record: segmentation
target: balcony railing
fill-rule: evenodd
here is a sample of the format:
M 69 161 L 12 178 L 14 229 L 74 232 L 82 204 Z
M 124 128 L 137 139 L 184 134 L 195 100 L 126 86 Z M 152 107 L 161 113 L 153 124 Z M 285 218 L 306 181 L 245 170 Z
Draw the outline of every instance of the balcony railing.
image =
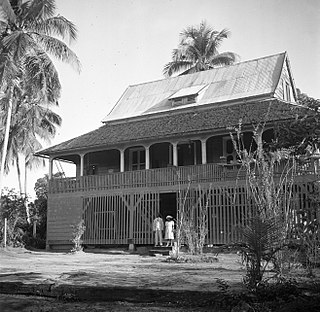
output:
M 113 173 L 102 175 L 92 175 L 73 178 L 55 179 L 50 180 L 49 193 L 82 192 L 80 191 L 103 190 L 151 187 L 176 185 L 179 183 L 184 184 L 189 182 L 210 182 L 231 180 L 244 177 L 244 171 L 237 165 L 229 165 L 207 164 L 205 165 L 200 165 L 181 167 L 170 167 L 144 170 Z
M 197 183 L 230 181 L 241 180 L 245 180 L 245 170 L 239 165 L 215 164 L 210 164 L 179 167 L 170 167 L 144 170 L 113 173 L 102 175 L 92 175 L 73 178 L 55 179 L 50 180 L 49 187 L 49 193 L 62 193 L 104 190 L 109 190 L 135 188 L 163 187 L 197 182 Z M 308 165 L 298 172 L 298 175 L 312 174 L 312 171 Z M 275 170 L 280 173 L 285 168 L 281 165 Z

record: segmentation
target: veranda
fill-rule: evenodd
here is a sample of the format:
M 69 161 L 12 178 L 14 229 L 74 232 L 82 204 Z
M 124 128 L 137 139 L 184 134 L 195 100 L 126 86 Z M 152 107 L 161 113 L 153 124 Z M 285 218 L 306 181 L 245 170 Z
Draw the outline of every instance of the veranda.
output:
M 50 196 L 51 206 L 56 208 L 51 210 L 48 244 L 55 248 L 64 245 L 70 245 L 70 241 L 66 241 L 65 237 L 72 237 L 72 230 L 68 224 L 84 221 L 86 228 L 83 238 L 84 245 L 91 246 L 121 245 L 131 243 L 138 245 L 146 245 L 153 244 L 152 222 L 159 211 L 164 218 L 168 213 L 178 218 L 179 212 L 183 200 L 186 209 L 191 210 L 196 221 L 200 211 L 199 207 L 206 205 L 208 228 L 206 244 L 226 244 L 240 240 L 239 227 L 244 226 L 251 212 L 251 206 L 248 200 L 246 189 L 245 171 L 237 164 L 205 164 L 205 165 L 173 167 L 115 173 L 97 176 L 86 176 L 64 179 L 54 179 L 50 181 Z M 317 211 L 312 210 L 308 195 L 316 178 L 311 164 L 304 166 L 301 171 L 297 170 L 293 191 L 292 204 L 299 213 L 294 216 L 296 222 L 300 222 L 304 218 L 318 218 Z M 58 204 L 62 202 L 69 208 L 62 212 Z M 277 170 L 279 176 L 283 169 L 280 165 Z

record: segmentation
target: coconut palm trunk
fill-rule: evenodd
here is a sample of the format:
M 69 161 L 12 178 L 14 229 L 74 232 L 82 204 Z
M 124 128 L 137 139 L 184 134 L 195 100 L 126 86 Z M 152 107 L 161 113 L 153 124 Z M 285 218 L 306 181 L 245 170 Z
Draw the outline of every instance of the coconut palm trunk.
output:
M 19 191 L 20 195 L 23 195 L 22 185 L 21 176 L 20 164 L 19 160 L 19 156 L 17 154 L 16 159 L 16 163 L 17 175 L 18 181 Z
M 4 171 L 7 154 L 8 145 L 10 130 L 11 121 L 12 115 L 13 95 L 13 86 L 11 86 L 9 90 L 9 94 L 8 105 L 7 114 L 6 125 L 5 129 L 3 146 L 1 155 L 2 155 L 1 159 L 0 172 L 0 197 L 2 193 L 4 175 Z

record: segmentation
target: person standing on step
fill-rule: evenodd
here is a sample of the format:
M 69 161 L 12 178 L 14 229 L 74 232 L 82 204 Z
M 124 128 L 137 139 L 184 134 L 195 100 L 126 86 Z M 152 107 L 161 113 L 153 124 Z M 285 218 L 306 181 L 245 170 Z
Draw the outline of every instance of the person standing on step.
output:
M 174 224 L 173 217 L 169 215 L 166 217 L 165 228 L 165 239 L 167 240 L 167 244 L 166 247 L 171 246 L 173 246 L 174 236 Z
M 162 246 L 162 242 L 163 232 L 164 227 L 163 220 L 160 214 L 159 213 L 155 219 L 154 218 L 153 225 L 153 230 L 155 233 L 155 246 L 158 246 L 160 243 L 160 246 Z

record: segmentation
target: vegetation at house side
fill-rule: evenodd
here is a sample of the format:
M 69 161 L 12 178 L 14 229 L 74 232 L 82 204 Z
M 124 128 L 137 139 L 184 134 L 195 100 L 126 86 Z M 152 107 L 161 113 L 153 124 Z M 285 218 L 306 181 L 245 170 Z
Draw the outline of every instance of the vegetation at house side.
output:
M 320 99 L 315 99 L 303 93 L 298 89 L 297 91 L 299 104 L 309 109 L 301 116 L 299 116 L 294 120 L 284 123 L 277 124 L 275 129 L 276 131 L 276 141 L 274 142 L 275 148 L 291 148 L 292 154 L 303 157 L 307 156 L 308 157 L 316 153 L 319 153 L 320 141 Z
M 3 17 L 0 27 L 0 107 L 1 111 L 0 130 L 1 163 L 0 170 L 0 191 L 2 187 L 2 178 L 5 172 L 13 165 L 17 166 L 21 194 L 23 191 L 20 180 L 20 157 L 22 157 L 25 168 L 29 169 L 40 163 L 33 156 L 34 152 L 40 148 L 43 141 L 47 142 L 55 136 L 56 127 L 61 125 L 61 117 L 53 112 L 52 108 L 58 105 L 61 87 L 57 71 L 49 56 L 53 56 L 62 61 L 70 64 L 79 70 L 80 66 L 78 58 L 65 42 L 71 42 L 77 39 L 77 31 L 75 25 L 64 17 L 56 14 L 55 0 L 5 0 L 1 2 L 0 12 Z M 29 221 L 29 214 L 27 210 L 27 218 Z
M 1 199 L 0 224 L 0 241 L 3 246 L 4 231 L 4 219 L 7 218 L 7 246 L 18 247 L 23 247 L 39 249 L 44 249 L 46 245 L 47 215 L 48 195 L 49 178 L 47 174 L 44 177 L 40 178 L 36 181 L 34 189 L 36 193 L 36 199 L 32 202 L 26 203 L 26 199 L 25 197 L 15 190 L 5 190 L 2 195 Z M 28 207 L 30 222 L 27 222 L 27 217 L 25 207 L 27 203 Z M 54 178 L 60 178 L 64 174 L 59 172 L 54 174 Z

